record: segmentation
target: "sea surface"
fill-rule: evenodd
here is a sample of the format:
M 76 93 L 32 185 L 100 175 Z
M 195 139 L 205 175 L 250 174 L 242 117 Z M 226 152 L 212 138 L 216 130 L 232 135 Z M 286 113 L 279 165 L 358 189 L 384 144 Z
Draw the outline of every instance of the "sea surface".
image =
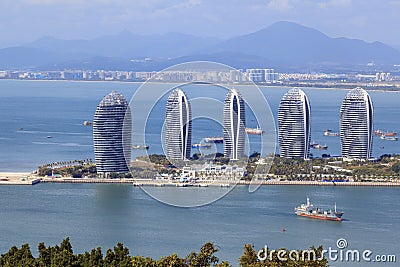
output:
M 0 171 L 32 171 L 40 165 L 56 161 L 94 158 L 92 135 L 92 128 L 82 126 L 83 121 L 92 120 L 97 106 L 103 97 L 113 90 L 120 92 L 130 101 L 140 84 L 136 83 L 101 82 L 36 81 L 0 80 Z M 346 90 L 304 89 L 310 100 L 312 116 L 312 141 L 329 146 L 327 151 L 310 150 L 316 156 L 320 156 L 324 153 L 334 155 L 340 155 L 340 138 L 323 136 L 324 129 L 330 129 L 339 132 L 339 111 L 341 103 L 347 92 Z M 145 143 L 150 146 L 148 154 L 163 153 L 161 141 L 166 95 L 157 101 L 151 98 L 132 102 L 134 120 L 145 120 L 148 114 L 142 109 L 154 101 L 154 106 L 149 115 L 145 130 L 133 124 L 133 134 L 141 135 L 145 134 Z M 400 92 L 378 92 L 374 91 L 369 93 L 374 103 L 375 113 L 375 129 L 400 132 L 399 120 L 400 116 Z M 280 99 L 289 88 L 271 87 L 260 87 L 273 113 L 254 114 L 248 111 L 246 115 L 247 127 L 258 127 L 256 117 L 270 117 L 276 119 Z M 222 136 L 222 125 L 216 121 L 205 117 L 193 120 L 193 134 L 192 143 L 199 143 L 205 136 Z M 221 102 L 224 98 L 227 91 L 212 85 L 187 85 L 182 87 L 190 98 L 209 97 Z M 374 137 L 373 156 L 392 153 L 400 153 L 400 142 L 386 141 Z M 208 103 L 201 106 L 201 102 L 193 107 L 195 113 L 204 114 L 211 113 L 222 118 L 222 105 L 213 110 Z M 266 125 L 258 125 L 266 131 L 265 135 L 271 142 L 268 152 L 274 152 L 275 129 L 273 122 Z M 152 89 L 161 87 L 170 88 L 176 84 L 156 84 L 145 88 L 151 96 Z M 260 141 L 258 136 L 249 136 L 249 143 L 253 145 Z M 144 151 L 133 150 L 133 158 L 139 155 L 143 155 Z M 250 147 L 249 153 L 259 149 L 256 145 Z M 218 152 L 222 152 L 222 145 L 217 145 Z M 245 87 L 237 86 L 236 89 L 245 91 Z M 267 105 L 262 100 L 258 105 Z M 199 152 L 193 148 L 193 153 Z
M 255 193 L 249 193 L 247 186 L 239 186 L 220 200 L 205 206 L 194 208 L 179 208 L 160 203 L 146 194 L 142 189 L 127 185 L 75 184 L 40 184 L 33 186 L 0 186 L 0 253 L 4 253 L 13 245 L 30 243 L 34 252 L 38 243 L 44 241 L 48 245 L 60 243 L 63 238 L 70 235 L 75 252 L 82 252 L 98 246 L 109 248 L 121 241 L 130 248 L 131 254 L 157 257 L 178 253 L 181 257 L 200 248 L 203 243 L 213 241 L 219 248 L 218 256 L 223 260 L 228 260 L 235 266 L 245 243 L 253 244 L 257 250 L 267 245 L 271 248 L 305 249 L 312 245 L 336 248 L 336 241 L 340 238 L 346 238 L 349 249 L 372 250 L 375 254 L 395 254 L 400 261 L 400 196 L 398 188 L 378 187 L 261 186 Z M 82 126 L 83 121 L 92 120 L 97 105 L 104 96 L 113 90 L 120 91 L 129 101 L 141 84 L 105 82 L 53 82 L 0 80 L 0 171 L 32 171 L 39 165 L 55 161 L 94 158 L 91 127 Z M 323 131 L 328 128 L 339 132 L 339 110 L 341 102 L 346 94 L 347 90 L 304 89 L 310 99 L 312 114 L 312 140 L 329 146 L 327 151 L 312 151 L 315 156 L 325 153 L 340 155 L 339 137 L 323 137 Z M 399 131 L 400 104 L 400 92 L 370 92 L 375 108 L 375 128 L 390 131 Z M 312 201 L 325 207 L 330 207 L 336 202 L 346 220 L 341 223 L 320 221 L 297 217 L 293 213 L 293 208 L 306 200 L 307 195 Z M 164 117 L 165 95 L 154 105 L 146 127 L 146 145 L 150 146 L 148 153 L 162 153 L 161 133 Z M 193 143 L 200 142 L 205 136 L 221 136 L 221 127 L 217 122 L 206 119 L 198 119 L 193 122 Z M 210 85 L 188 85 L 183 88 L 190 97 L 211 97 L 222 102 L 226 92 Z M 153 188 L 170 197 L 195 197 L 202 189 L 214 194 L 223 189 L 217 187 L 199 188 L 163 188 Z M 266 87 L 261 89 L 271 108 L 272 116 L 276 118 L 279 101 L 288 88 Z M 400 152 L 399 142 L 383 141 L 374 137 L 374 156 Z M 133 115 L 140 119 L 143 115 L 140 111 L 150 100 L 136 101 Z M 257 127 L 257 119 L 248 111 L 247 126 Z M 361 263 L 355 266 L 398 266 L 394 264 Z M 275 132 L 273 127 L 260 125 L 271 137 Z M 332 266 L 354 266 L 355 263 L 331 262 Z M 210 106 L 197 105 L 197 111 L 201 112 L 209 110 Z M 251 136 L 250 143 L 257 144 L 257 136 Z M 144 153 L 144 151 L 133 151 L 133 157 Z
M 338 239 L 345 238 L 349 247 L 345 249 L 372 250 L 374 255 L 396 255 L 400 261 L 400 196 L 398 188 L 380 187 L 325 187 L 303 186 L 263 186 L 254 193 L 249 193 L 247 186 L 238 186 L 229 194 L 220 200 L 209 205 L 195 208 L 181 208 L 165 205 L 151 198 L 139 188 L 128 185 L 104 184 L 47 184 L 31 186 L 0 186 L 0 253 L 4 253 L 13 245 L 21 245 L 28 242 L 37 256 L 37 244 L 43 241 L 48 245 L 59 244 L 64 237 L 70 237 L 75 252 L 83 252 L 99 246 L 110 249 L 120 241 L 129 248 L 132 255 L 142 255 L 157 258 L 177 252 L 182 257 L 193 251 L 198 251 L 202 244 L 208 241 L 214 242 L 219 250 L 217 256 L 222 260 L 229 260 L 234 266 L 238 266 L 237 260 L 242 254 L 243 245 L 247 243 L 254 245 L 257 250 L 267 245 L 271 250 L 283 247 L 290 249 L 305 249 L 313 245 L 323 245 L 325 249 L 337 249 L 336 243 Z M 339 210 L 344 212 L 345 221 L 340 223 L 302 218 L 293 214 L 293 207 L 305 202 L 306 196 L 323 207 L 332 207 L 336 201 Z M 190 190 L 190 197 L 195 197 L 198 190 L 222 190 L 218 187 L 198 188 L 164 188 L 157 188 L 167 194 L 178 197 Z M 331 262 L 331 266 L 399 266 L 393 263 L 378 264 L 362 262 L 360 264 L 340 262 Z

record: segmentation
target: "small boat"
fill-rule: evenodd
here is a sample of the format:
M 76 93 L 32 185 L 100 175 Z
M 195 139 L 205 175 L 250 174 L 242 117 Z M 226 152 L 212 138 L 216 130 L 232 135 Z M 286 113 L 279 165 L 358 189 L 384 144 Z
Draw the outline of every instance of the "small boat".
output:
M 247 128 L 245 129 L 247 134 L 260 135 L 261 135 L 265 132 L 257 126 L 257 128 Z
M 392 136 L 382 135 L 381 134 L 380 139 L 384 140 L 393 141 L 397 141 L 398 139 L 398 137 L 396 136 Z
M 147 145 L 134 145 L 133 144 L 132 149 L 147 149 L 145 150 L 149 149 L 149 146 Z
M 330 129 L 326 129 L 324 132 L 324 136 L 339 136 L 339 133 L 335 132 L 334 132 Z
M 316 207 L 312 204 L 311 203 L 309 198 L 307 196 L 307 200 L 306 204 L 302 204 L 294 209 L 295 214 L 299 216 L 315 219 L 334 221 L 342 221 L 342 215 L 345 213 L 338 211 L 337 211 L 336 207 L 336 203 L 335 203 L 333 211 L 332 209 L 326 210 Z
M 223 139 L 224 141 L 223 137 L 208 137 L 203 140 L 207 143 L 223 143 Z
M 310 147 L 313 148 L 317 145 L 319 145 L 319 144 L 313 141 L 310 143 Z
M 51 138 L 53 137 L 49 135 L 48 137 L 47 135 L 47 138 Z
M 211 147 L 211 145 L 210 144 L 206 144 L 196 143 L 198 144 L 194 144 L 193 143 L 192 148 L 201 148 L 210 149 Z
M 177 183 L 176 186 L 177 187 L 190 187 L 194 185 L 192 183 L 182 182 L 181 183 Z
M 321 150 L 327 150 L 328 148 L 328 146 L 326 145 L 317 144 L 313 146 L 314 149 Z
M 81 124 L 84 126 L 92 126 L 93 124 L 93 122 L 86 120 Z

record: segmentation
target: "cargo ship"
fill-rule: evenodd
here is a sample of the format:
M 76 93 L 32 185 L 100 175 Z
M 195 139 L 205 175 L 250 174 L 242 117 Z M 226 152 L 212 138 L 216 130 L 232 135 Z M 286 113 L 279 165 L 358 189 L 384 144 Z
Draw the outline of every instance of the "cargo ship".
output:
M 299 216 L 315 219 L 334 221 L 342 221 L 342 218 L 343 212 L 338 212 L 336 209 L 336 204 L 335 202 L 334 210 L 330 209 L 326 210 L 316 207 L 312 204 L 311 203 L 309 198 L 307 196 L 307 202 L 306 204 L 302 204 L 294 209 L 295 214 Z
M 393 131 L 393 132 L 384 131 L 380 130 L 375 130 L 374 133 L 376 136 L 382 136 L 395 137 L 397 136 L 397 132 Z
M 265 132 L 263 130 L 258 127 L 256 128 L 247 128 L 245 129 L 247 134 L 260 135 L 261 135 Z

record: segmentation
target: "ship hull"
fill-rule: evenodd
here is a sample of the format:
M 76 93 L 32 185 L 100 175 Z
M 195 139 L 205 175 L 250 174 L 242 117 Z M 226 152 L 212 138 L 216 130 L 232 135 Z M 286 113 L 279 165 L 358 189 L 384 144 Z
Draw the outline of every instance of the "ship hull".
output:
M 341 222 L 342 220 L 342 218 L 338 217 L 332 217 L 321 215 L 307 214 L 303 213 L 297 214 L 296 212 L 296 215 L 303 217 L 314 219 L 330 221 L 337 221 Z

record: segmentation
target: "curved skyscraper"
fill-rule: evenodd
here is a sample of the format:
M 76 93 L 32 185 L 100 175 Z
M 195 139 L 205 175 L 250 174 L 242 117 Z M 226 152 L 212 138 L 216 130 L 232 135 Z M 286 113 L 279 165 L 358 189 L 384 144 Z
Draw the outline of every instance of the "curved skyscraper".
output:
M 131 154 L 131 128 L 132 126 L 131 113 L 128 102 L 126 100 L 120 93 L 113 91 L 102 99 L 97 108 L 94 116 L 93 125 L 93 138 L 97 173 L 105 175 L 109 173 L 125 173 L 129 171 L 129 165 Z
M 372 148 L 373 118 L 374 114 L 372 101 L 368 93 L 363 88 L 356 88 L 351 90 L 350 90 L 343 101 L 340 111 L 340 133 L 342 156 L 348 159 L 367 159 L 371 157 Z
M 307 96 L 301 89 L 293 88 L 284 95 L 281 100 L 278 112 L 278 137 L 280 152 L 280 156 L 287 158 L 301 158 L 305 159 L 309 157 L 311 129 L 310 113 L 310 104 Z
M 238 160 L 244 156 L 246 131 L 245 130 L 246 125 L 245 114 L 245 107 L 244 102 L 239 92 L 235 89 L 231 89 L 226 96 L 224 103 L 223 123 L 224 137 L 224 156 L 233 160 Z
M 191 155 L 191 136 L 192 134 L 191 107 L 190 103 L 185 93 L 181 89 L 176 89 L 172 91 L 167 100 L 165 122 L 165 139 L 164 143 L 166 155 L 170 161 L 183 160 L 188 160 Z

